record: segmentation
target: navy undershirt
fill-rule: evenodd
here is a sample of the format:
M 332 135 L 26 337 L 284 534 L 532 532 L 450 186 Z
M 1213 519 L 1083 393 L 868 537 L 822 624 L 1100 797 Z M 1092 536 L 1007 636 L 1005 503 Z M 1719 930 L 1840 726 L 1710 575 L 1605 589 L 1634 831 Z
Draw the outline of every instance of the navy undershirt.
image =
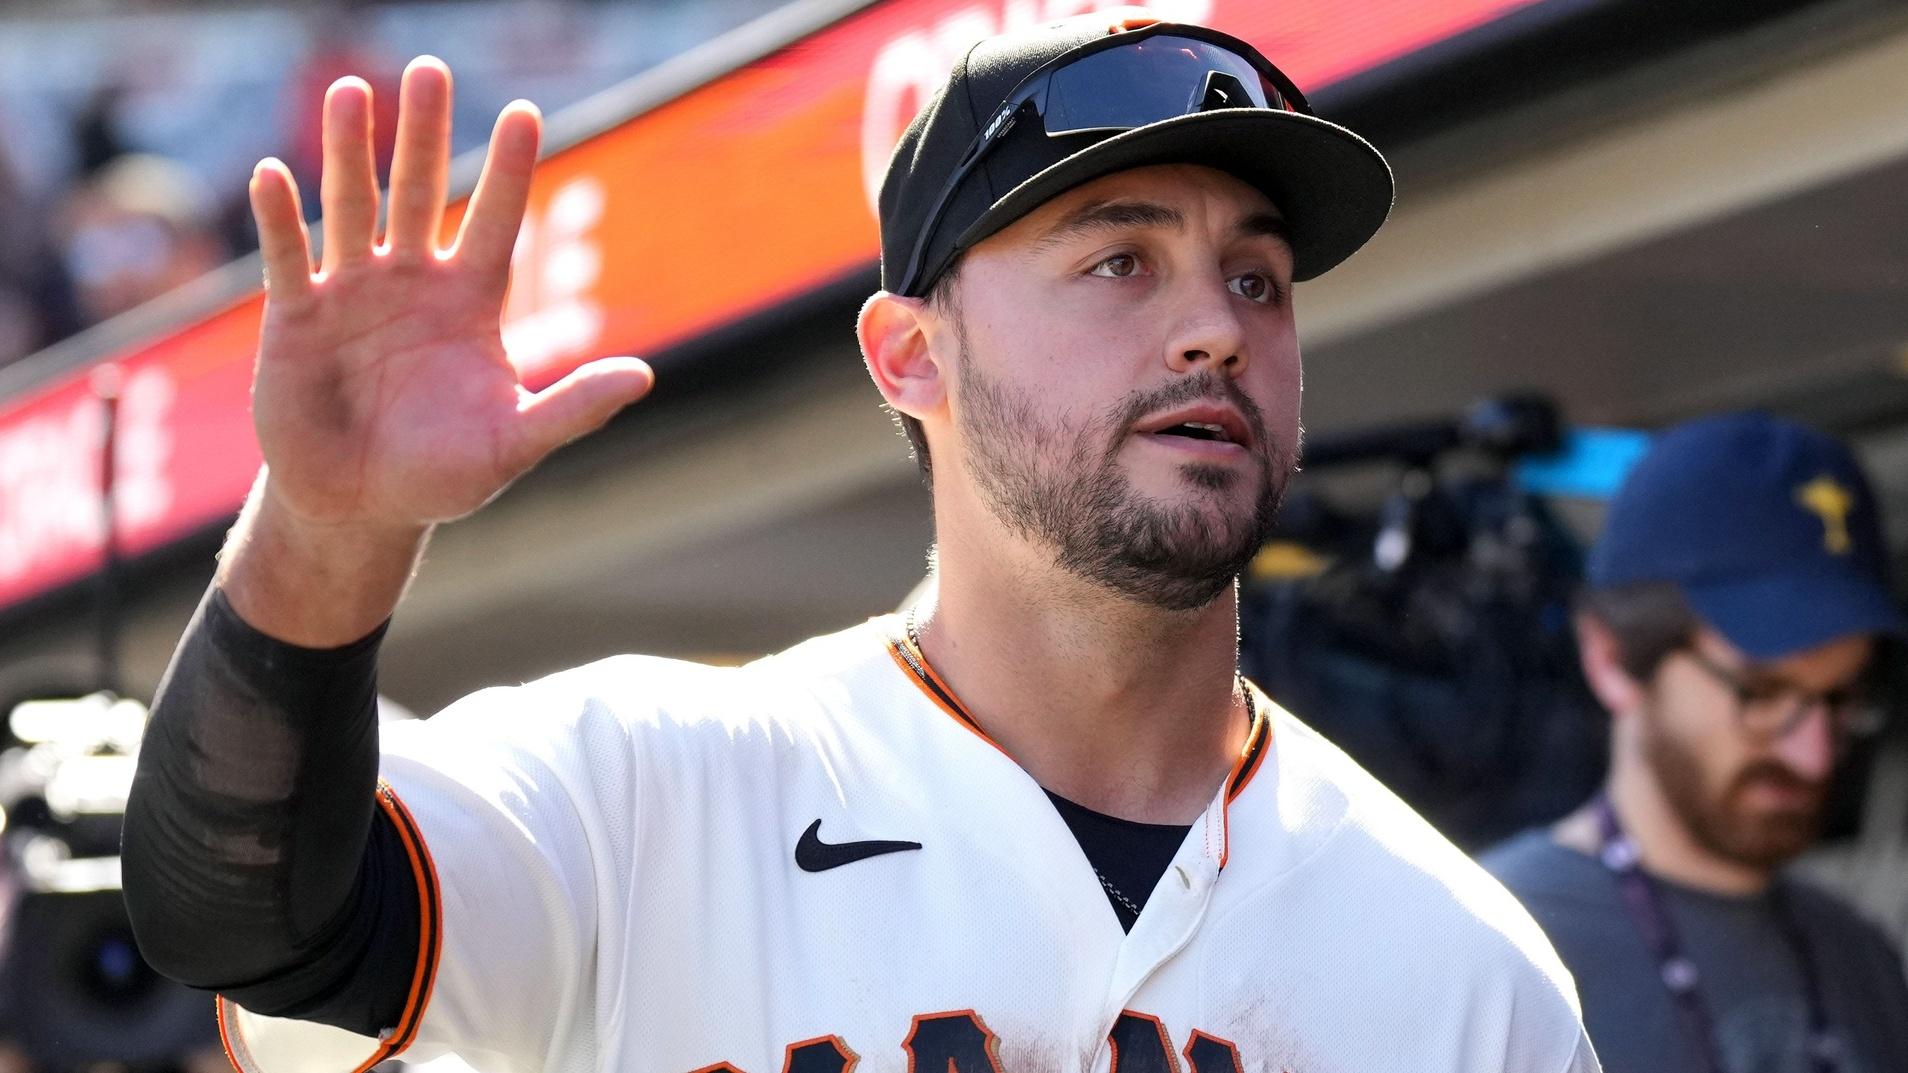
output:
M 1073 833 L 1094 870 L 1123 929 L 1130 932 L 1148 898 L 1183 843 L 1192 826 L 1149 824 L 1115 817 L 1087 808 L 1049 791 L 1048 796 Z

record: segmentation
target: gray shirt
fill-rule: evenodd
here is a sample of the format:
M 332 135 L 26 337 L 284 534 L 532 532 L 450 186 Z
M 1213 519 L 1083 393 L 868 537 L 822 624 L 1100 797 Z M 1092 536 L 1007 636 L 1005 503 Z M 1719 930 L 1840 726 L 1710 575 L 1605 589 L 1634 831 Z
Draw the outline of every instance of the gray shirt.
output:
M 1528 907 L 1577 981 L 1585 1024 L 1607 1073 L 1692 1073 L 1702 1068 L 1699 1054 L 1670 999 L 1654 957 L 1632 920 L 1610 873 L 1595 858 L 1555 843 L 1545 831 L 1529 831 L 1481 856 L 1480 861 Z M 1713 1019 L 1720 1054 L 1729 1073 L 1812 1073 L 1805 1053 L 1808 1013 L 1800 969 L 1771 896 L 1717 896 L 1660 880 L 1656 883 L 1685 953 L 1701 972 L 1701 993 Z M 1788 902 L 1821 977 L 1829 1021 L 1847 1049 L 1839 1073 L 1901 1073 L 1908 1070 L 1908 984 L 1901 960 L 1881 932 L 1825 893 L 1792 880 L 1783 880 Z

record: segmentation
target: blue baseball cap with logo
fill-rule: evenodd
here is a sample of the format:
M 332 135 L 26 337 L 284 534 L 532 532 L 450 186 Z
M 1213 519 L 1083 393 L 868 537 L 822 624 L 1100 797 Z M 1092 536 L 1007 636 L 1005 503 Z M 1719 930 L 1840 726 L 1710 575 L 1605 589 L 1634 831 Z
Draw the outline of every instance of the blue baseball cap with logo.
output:
M 1694 420 L 1661 432 L 1611 501 L 1603 530 L 1586 563 L 1590 586 L 1599 589 L 1649 582 L 1675 583 L 1699 617 L 1753 660 L 1776 660 L 1852 634 L 1903 634 L 1905 621 L 1889 590 L 1887 555 L 1873 492 L 1852 453 L 1837 440 L 1812 428 L 1752 411 Z

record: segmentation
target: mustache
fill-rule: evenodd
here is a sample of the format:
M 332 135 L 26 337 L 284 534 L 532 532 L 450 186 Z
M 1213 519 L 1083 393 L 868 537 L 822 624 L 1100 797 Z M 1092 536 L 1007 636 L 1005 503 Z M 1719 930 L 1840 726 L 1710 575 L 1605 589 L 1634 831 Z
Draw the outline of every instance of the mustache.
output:
M 1157 388 L 1133 393 L 1114 412 L 1114 425 L 1123 439 L 1126 430 L 1141 419 L 1155 412 L 1195 401 L 1208 400 L 1230 403 L 1240 411 L 1250 428 L 1253 444 L 1263 449 L 1271 449 L 1266 433 L 1263 412 L 1237 385 L 1231 377 L 1208 370 L 1171 381 Z
M 1763 760 L 1752 764 L 1739 773 L 1732 782 L 1730 792 L 1733 797 L 1756 783 L 1767 783 L 1787 790 L 1821 795 L 1827 791 L 1827 780 L 1809 780 L 1798 775 L 1777 761 Z

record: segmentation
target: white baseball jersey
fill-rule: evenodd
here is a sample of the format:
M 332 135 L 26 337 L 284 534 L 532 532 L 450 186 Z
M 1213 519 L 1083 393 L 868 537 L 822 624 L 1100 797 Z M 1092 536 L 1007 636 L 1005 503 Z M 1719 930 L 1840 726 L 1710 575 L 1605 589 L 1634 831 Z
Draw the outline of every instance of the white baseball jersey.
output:
M 481 691 L 424 724 L 386 728 L 383 804 L 414 844 L 426 919 L 414 990 L 402 1020 L 379 1040 L 219 1005 L 228 1046 L 241 1071 L 356 1070 L 399 1051 L 409 1061 L 453 1051 L 482 1072 L 831 1073 L 932 1070 L 936 1073 L 1483 1073 L 1586 1073 L 1597 1068 L 1568 975 L 1529 916 L 1507 892 L 1339 751 L 1261 695 L 1246 751 L 1125 933 L 1077 841 L 1041 788 L 973 723 L 888 616 L 734 670 L 642 657 L 616 657 L 518 688 Z

